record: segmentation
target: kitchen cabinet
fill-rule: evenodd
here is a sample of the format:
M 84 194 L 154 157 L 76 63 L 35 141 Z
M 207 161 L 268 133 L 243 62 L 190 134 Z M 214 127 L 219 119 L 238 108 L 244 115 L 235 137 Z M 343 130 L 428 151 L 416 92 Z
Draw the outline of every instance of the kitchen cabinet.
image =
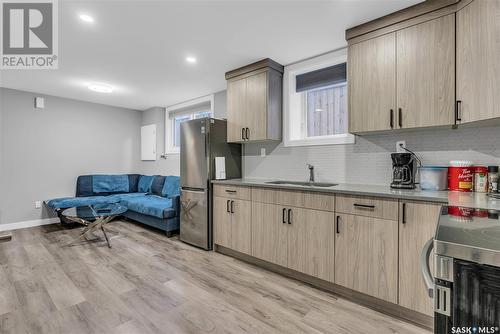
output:
M 254 188 L 252 191 L 252 201 L 259 202 L 279 204 L 285 206 L 313 209 L 325 211 L 334 211 L 335 196 L 331 194 L 305 191 L 263 188 Z
M 316 277 L 333 282 L 334 276 L 334 216 L 332 212 L 292 207 L 286 207 L 278 205 L 253 202 L 252 207 L 253 224 L 252 229 L 252 255 L 260 259 L 276 264 Z
M 456 15 L 457 52 L 456 56 L 457 76 L 457 123 L 465 123 L 475 121 L 486 120 L 500 117 L 500 14 L 500 1 L 492 0 L 475 0 L 458 11 Z
M 214 243 L 218 245 L 232 249 L 245 254 L 251 254 L 251 228 L 252 224 L 251 215 L 251 202 L 246 200 L 231 199 L 224 197 L 214 197 L 213 205 L 214 207 L 213 219 L 214 229 Z
M 337 195 L 335 202 L 335 210 L 337 213 L 341 213 L 364 216 L 375 218 L 380 218 L 392 220 L 398 220 L 398 200 L 394 199 L 361 196 L 341 195 Z
M 330 212 L 316 210 L 297 208 L 291 208 L 288 213 L 289 215 L 288 220 L 290 223 L 288 227 L 288 268 L 316 277 L 332 282 L 334 281 L 334 243 L 335 239 L 334 232 L 334 214 Z
M 398 225 L 397 221 L 345 214 L 337 214 L 336 219 L 335 258 L 335 283 L 353 290 L 397 304 L 398 292 Z
M 396 106 L 396 42 L 395 33 L 391 33 L 355 44 L 349 46 L 348 53 L 349 117 L 349 132 L 354 133 L 383 130 L 391 130 L 396 124 L 395 114 Z
M 413 128 L 446 125 L 454 124 L 455 87 L 455 15 L 451 14 L 433 20 L 422 23 L 397 31 L 397 92 L 398 128 Z
M 428 296 L 426 287 L 423 281 L 420 269 L 420 254 L 426 242 L 434 236 L 435 231 L 441 206 L 438 204 L 407 201 L 401 201 L 400 206 L 399 233 L 399 305 L 430 316 L 433 316 L 433 299 Z
M 221 197 L 214 197 L 213 203 L 214 211 L 213 215 L 214 243 L 221 246 L 227 247 L 231 247 L 231 226 L 230 199 Z
M 231 234 L 231 248 L 242 253 L 251 255 L 251 228 L 252 224 L 251 217 L 251 202 L 244 200 L 233 200 L 232 203 L 233 207 L 231 212 L 233 216 L 232 215 Z
M 276 264 L 287 267 L 287 248 L 288 244 L 286 216 L 286 209 L 282 206 L 271 204 L 252 202 L 252 256 Z
M 283 66 L 269 59 L 266 59 L 259 62 L 226 73 L 227 85 L 227 113 L 228 131 L 227 129 L 228 142 L 236 142 L 240 143 L 271 140 L 281 140 L 281 132 L 282 126 L 281 122 L 282 112 L 282 80 Z
M 244 135 L 244 122 L 243 118 L 246 108 L 246 80 L 244 77 L 243 79 L 228 81 L 227 86 L 227 142 L 238 142 L 243 141 Z
M 375 37 L 358 41 L 350 42 L 348 52 L 349 94 L 349 132 L 354 133 L 448 125 L 454 124 L 455 89 L 455 14 L 451 14 L 416 24 Z

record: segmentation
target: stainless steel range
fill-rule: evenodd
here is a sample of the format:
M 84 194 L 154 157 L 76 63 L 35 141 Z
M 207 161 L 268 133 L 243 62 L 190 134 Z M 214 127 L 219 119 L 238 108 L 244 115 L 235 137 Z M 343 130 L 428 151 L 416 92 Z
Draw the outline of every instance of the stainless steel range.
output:
M 442 210 L 434 239 L 428 242 L 422 253 L 422 273 L 428 288 L 429 296 L 434 298 L 435 312 L 435 319 L 434 332 L 439 334 L 460 333 L 498 333 L 500 325 L 500 227 L 499 212 L 495 210 L 449 206 L 445 206 Z M 431 277 L 429 259 L 434 247 L 434 273 Z

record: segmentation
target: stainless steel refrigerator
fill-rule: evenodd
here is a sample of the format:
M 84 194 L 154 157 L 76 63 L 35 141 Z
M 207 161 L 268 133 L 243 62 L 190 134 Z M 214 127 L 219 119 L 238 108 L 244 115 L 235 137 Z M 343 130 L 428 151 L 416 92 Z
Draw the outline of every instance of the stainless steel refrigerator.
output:
M 227 121 L 210 118 L 202 118 L 181 123 L 180 130 L 180 161 L 181 197 L 180 239 L 185 242 L 210 251 L 213 245 L 212 200 L 212 187 L 211 180 L 215 179 L 215 157 L 225 157 L 225 163 L 226 179 L 241 177 L 241 144 L 227 144 Z

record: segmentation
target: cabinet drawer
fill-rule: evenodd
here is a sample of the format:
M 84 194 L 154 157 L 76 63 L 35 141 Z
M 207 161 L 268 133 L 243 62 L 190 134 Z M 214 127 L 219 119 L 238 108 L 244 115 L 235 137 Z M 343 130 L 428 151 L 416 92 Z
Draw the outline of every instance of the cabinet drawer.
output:
M 398 201 L 395 199 L 385 199 L 379 198 L 358 196 L 342 195 L 336 195 L 336 202 L 335 211 L 341 213 L 349 214 L 372 217 L 373 218 L 381 218 L 391 220 L 398 220 Z
M 251 198 L 251 188 L 247 187 L 236 186 L 226 185 L 214 185 L 213 190 L 214 188 L 214 196 L 230 198 L 248 200 L 252 199 Z
M 252 201 L 256 202 L 271 203 L 281 205 L 312 209 L 327 211 L 334 211 L 334 204 L 335 200 L 333 194 L 328 194 L 304 191 L 296 191 L 276 189 L 252 188 Z

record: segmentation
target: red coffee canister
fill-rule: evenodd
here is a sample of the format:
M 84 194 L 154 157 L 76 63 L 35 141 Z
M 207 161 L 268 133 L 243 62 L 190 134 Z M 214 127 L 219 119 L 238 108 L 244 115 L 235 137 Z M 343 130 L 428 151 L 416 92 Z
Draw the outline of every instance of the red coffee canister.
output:
M 450 167 L 448 167 L 448 186 L 449 190 L 453 191 L 470 192 L 473 190 L 473 186 L 474 170 L 471 162 L 467 161 L 450 161 Z

